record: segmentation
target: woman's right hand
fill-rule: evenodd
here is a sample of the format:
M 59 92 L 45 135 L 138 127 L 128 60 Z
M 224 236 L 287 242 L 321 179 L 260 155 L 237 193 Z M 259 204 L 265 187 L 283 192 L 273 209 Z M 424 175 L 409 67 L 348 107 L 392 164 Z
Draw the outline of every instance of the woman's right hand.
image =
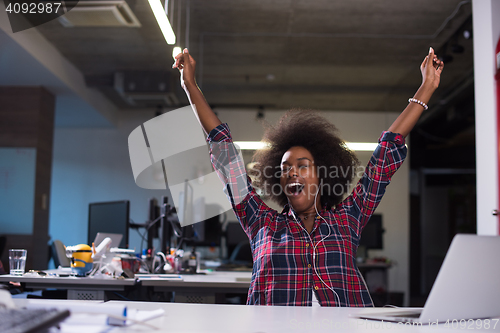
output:
M 195 76 L 195 69 L 196 63 L 194 59 L 190 55 L 187 48 L 184 48 L 183 53 L 179 53 L 175 58 L 175 62 L 171 67 L 179 69 L 181 76 L 181 85 L 184 90 L 187 86 L 196 85 Z

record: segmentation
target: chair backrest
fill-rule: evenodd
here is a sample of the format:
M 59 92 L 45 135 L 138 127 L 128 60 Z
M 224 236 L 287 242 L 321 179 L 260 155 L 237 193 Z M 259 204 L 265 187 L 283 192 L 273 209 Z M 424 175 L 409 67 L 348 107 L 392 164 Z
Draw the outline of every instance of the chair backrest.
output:
M 56 268 L 60 266 L 63 267 L 70 267 L 70 260 L 66 255 L 66 250 L 64 244 L 59 240 L 54 240 L 52 243 L 52 252 L 53 256 L 54 264 Z
M 7 240 L 7 236 L 3 235 L 1 236 L 0 237 L 0 258 L 2 257 L 3 253 L 3 252 L 5 249 L 6 244 Z

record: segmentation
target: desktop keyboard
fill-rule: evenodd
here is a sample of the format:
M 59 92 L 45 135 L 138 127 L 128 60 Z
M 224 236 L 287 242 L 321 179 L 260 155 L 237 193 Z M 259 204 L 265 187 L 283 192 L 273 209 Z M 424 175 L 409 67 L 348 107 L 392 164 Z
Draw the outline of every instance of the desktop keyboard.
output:
M 71 313 L 67 310 L 47 309 L 0 309 L 0 332 L 5 333 L 35 333 L 44 332 L 51 327 L 56 325 L 61 321 L 68 317 Z

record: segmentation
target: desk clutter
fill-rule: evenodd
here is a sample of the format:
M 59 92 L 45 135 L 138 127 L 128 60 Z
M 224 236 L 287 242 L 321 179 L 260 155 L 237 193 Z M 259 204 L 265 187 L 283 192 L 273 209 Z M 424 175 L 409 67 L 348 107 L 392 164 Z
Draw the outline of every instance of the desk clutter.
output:
M 137 274 L 203 274 L 207 271 L 219 270 L 224 271 L 249 271 L 252 267 L 252 255 L 248 238 L 237 221 L 227 221 L 227 216 L 211 206 L 205 206 L 214 216 L 202 222 L 187 226 L 181 226 L 176 208 L 169 203 L 169 197 L 163 196 L 160 203 L 154 198 L 149 199 L 148 218 L 144 223 L 137 223 L 130 219 L 130 204 L 129 200 L 90 203 L 89 208 L 87 241 L 80 244 L 64 244 L 60 239 L 53 240 L 50 246 L 50 255 L 55 267 L 69 268 L 48 273 L 64 276 L 103 278 L 133 278 Z M 140 245 L 135 243 L 133 248 L 138 251 L 130 249 L 129 238 L 129 230 L 136 230 L 141 237 Z M 33 268 L 33 264 L 28 263 L 28 270 Z M 38 273 L 29 271 L 30 276 Z
M 219 260 L 202 260 L 200 252 L 198 252 L 194 246 L 191 250 L 186 251 L 182 249 L 171 249 L 169 254 L 166 255 L 158 251 L 154 256 L 151 250 L 144 250 L 140 258 L 130 249 L 124 249 L 109 247 L 112 243 L 109 238 L 105 238 L 98 247 L 91 247 L 85 244 L 66 247 L 66 254 L 69 259 L 71 269 L 69 274 L 80 277 L 86 276 L 101 277 L 119 277 L 132 278 L 137 274 L 204 274 L 208 271 L 252 271 L 252 266 L 251 262 L 241 262 L 235 261 L 227 262 L 223 262 Z
M 109 234 L 103 240 L 101 234 L 97 235 L 96 240 L 102 239 L 96 248 L 95 243 L 90 246 L 86 244 L 81 244 L 64 247 L 65 255 L 68 259 L 70 270 L 61 269 L 52 273 L 80 277 L 91 276 L 95 278 L 118 278 L 122 277 L 127 278 L 134 278 L 135 274 L 140 273 L 148 274 L 161 273 L 172 273 L 193 274 L 202 273 L 200 270 L 200 253 L 194 249 L 188 253 L 181 249 L 171 249 L 170 253 L 166 255 L 161 252 L 157 252 L 153 257 L 151 250 L 145 250 L 140 258 L 134 252 L 134 250 L 111 247 L 112 243 L 119 243 L 119 239 L 113 242 L 112 238 L 115 235 Z
M 121 234 L 98 233 L 91 245 L 81 244 L 66 246 L 60 241 L 54 242 L 58 249 L 59 264 L 57 269 L 45 270 L 31 270 L 21 275 L 0 275 L 0 283 L 16 283 L 20 293 L 29 293 L 27 297 L 49 299 L 88 300 L 132 300 L 172 302 L 186 302 L 236 304 L 244 304 L 251 278 L 251 273 L 248 267 L 242 272 L 232 269 L 227 272 L 217 270 L 226 266 L 219 260 L 200 260 L 201 255 L 194 246 L 190 250 L 173 249 L 167 254 L 145 250 L 140 257 L 131 249 L 115 248 L 112 244 L 120 244 Z
M 115 248 L 111 248 L 112 241 L 110 237 L 105 237 L 96 248 L 93 242 L 92 247 L 86 244 L 80 244 L 73 246 L 67 246 L 65 249 L 66 255 L 70 260 L 70 275 L 81 277 L 89 276 L 107 278 L 112 277 L 116 278 L 121 277 L 133 278 L 135 274 L 139 271 L 140 261 L 134 254 L 134 250 Z

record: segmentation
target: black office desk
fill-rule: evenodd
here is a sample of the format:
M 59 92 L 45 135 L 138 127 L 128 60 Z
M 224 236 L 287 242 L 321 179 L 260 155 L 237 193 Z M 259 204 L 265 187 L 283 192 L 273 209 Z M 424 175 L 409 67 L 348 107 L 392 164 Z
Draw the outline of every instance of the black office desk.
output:
M 67 298 L 77 300 L 107 300 L 112 299 L 105 293 L 132 293 L 134 299 L 143 300 L 151 293 L 175 292 L 175 301 L 183 303 L 216 303 L 216 294 L 224 294 L 233 293 L 246 295 L 251 281 L 251 272 L 213 272 L 206 274 L 182 275 L 180 279 L 151 278 L 141 279 L 140 273 L 133 279 L 98 279 L 87 277 L 41 277 L 0 275 L 0 283 L 19 282 L 25 289 L 42 290 L 52 289 L 67 290 Z

